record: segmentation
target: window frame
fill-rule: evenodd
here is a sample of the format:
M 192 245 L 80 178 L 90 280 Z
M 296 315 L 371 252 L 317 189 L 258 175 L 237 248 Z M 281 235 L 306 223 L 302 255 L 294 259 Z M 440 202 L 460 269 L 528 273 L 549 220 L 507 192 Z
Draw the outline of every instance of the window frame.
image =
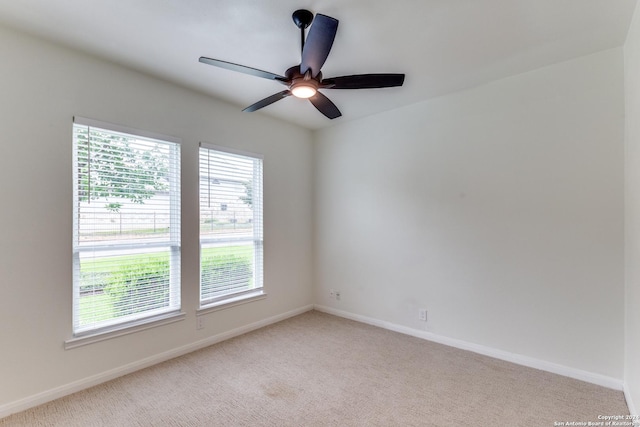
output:
M 186 314 L 182 312 L 181 295 L 181 166 L 181 139 L 174 137 L 77 116 L 73 118 L 72 132 L 73 154 L 73 228 L 72 255 L 73 284 L 72 299 L 72 338 L 64 342 L 66 349 L 138 331 L 184 319 Z M 79 243 L 79 195 L 80 187 L 78 183 L 78 148 L 75 135 L 75 126 L 85 126 L 89 131 L 93 128 L 109 133 L 154 140 L 160 143 L 166 143 L 169 150 L 170 168 L 174 169 L 169 175 L 169 234 L 167 239 L 157 242 L 116 243 L 102 246 L 98 244 L 84 246 Z M 170 289 L 169 294 L 169 305 L 141 314 L 113 318 L 87 327 L 81 327 L 79 323 L 80 273 L 80 256 L 81 252 L 118 251 L 136 249 L 149 254 L 159 247 L 168 248 Z
M 266 298 L 264 283 L 264 155 L 204 142 L 200 142 L 198 151 L 199 167 L 199 189 L 198 193 L 199 207 L 199 225 L 202 220 L 201 204 L 202 198 L 200 183 L 202 176 L 201 163 L 202 150 L 208 150 L 226 155 L 234 156 L 253 160 L 252 205 L 255 209 L 253 216 L 253 231 L 250 239 L 219 238 L 208 238 L 203 240 L 201 231 L 199 227 L 199 285 L 198 294 L 199 308 L 196 315 L 204 314 L 208 312 L 224 309 L 249 302 Z M 202 255 L 203 243 L 208 244 L 229 244 L 252 241 L 253 261 L 253 274 L 254 288 L 210 298 L 203 299 L 202 266 Z M 259 205 L 254 205 L 255 200 L 259 200 Z

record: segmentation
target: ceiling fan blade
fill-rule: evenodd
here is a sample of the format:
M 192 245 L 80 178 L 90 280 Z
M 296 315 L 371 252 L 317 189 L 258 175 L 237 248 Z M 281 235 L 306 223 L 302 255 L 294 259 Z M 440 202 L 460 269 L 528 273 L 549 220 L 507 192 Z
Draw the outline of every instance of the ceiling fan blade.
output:
M 200 57 L 199 61 L 206 64 L 216 66 L 222 68 L 267 79 L 275 80 L 285 84 L 287 83 L 287 78 L 276 74 L 261 70 L 237 64 L 219 60 L 205 57 Z
M 300 71 L 303 75 L 310 69 L 312 73 L 312 77 L 316 77 L 328 56 L 335 38 L 339 21 L 333 18 L 321 14 L 317 14 L 314 19 L 308 33 L 307 39 L 302 50 L 302 59 L 300 67 Z
M 263 99 L 244 109 L 243 112 L 253 112 L 276 102 L 282 99 L 291 95 L 291 93 L 288 89 L 284 91 L 280 92 Z
M 309 98 L 310 102 L 323 114 L 330 119 L 334 119 L 342 115 L 340 111 L 332 101 L 320 92 L 316 92 L 316 94 Z
M 384 88 L 402 86 L 404 81 L 405 75 L 403 74 L 363 74 L 361 75 L 353 75 L 330 78 L 322 80 L 321 87 L 324 87 L 334 89 L 361 89 Z

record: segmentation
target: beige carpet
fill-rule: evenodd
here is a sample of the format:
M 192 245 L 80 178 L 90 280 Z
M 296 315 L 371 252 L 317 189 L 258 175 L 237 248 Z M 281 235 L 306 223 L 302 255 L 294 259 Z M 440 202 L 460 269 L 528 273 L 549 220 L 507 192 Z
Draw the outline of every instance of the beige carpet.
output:
M 598 421 L 598 415 L 629 414 L 622 393 L 583 382 L 512 364 L 314 311 L 155 366 L 15 415 L 0 420 L 1 426 L 339 426 L 554 426 L 554 422 Z

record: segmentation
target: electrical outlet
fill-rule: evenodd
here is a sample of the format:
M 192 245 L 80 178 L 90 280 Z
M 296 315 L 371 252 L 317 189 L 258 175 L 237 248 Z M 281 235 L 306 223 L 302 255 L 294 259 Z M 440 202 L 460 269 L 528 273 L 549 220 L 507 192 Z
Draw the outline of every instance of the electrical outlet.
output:
M 203 329 L 204 327 L 203 317 L 201 316 L 197 316 L 196 319 L 196 329 L 199 330 Z
M 336 295 L 336 291 L 333 289 L 332 288 L 329 292 L 330 297 L 333 299 L 335 299 Z
M 341 296 L 340 291 L 335 291 L 335 298 L 336 300 L 340 300 L 341 298 Z
M 425 308 L 420 308 L 419 311 L 418 316 L 419 320 L 427 322 L 427 309 Z

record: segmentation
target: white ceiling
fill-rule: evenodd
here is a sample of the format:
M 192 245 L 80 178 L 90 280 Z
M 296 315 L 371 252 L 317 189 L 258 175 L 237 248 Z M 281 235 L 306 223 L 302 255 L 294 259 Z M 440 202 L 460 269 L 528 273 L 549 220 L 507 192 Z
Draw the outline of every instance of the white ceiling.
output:
M 271 0 L 0 0 L 0 22 L 94 54 L 142 71 L 189 87 L 235 104 L 241 109 L 284 88 L 279 83 L 198 63 L 200 55 L 241 64 L 279 74 L 300 62 L 300 35 L 291 18 L 292 11 L 302 8 L 334 17 L 340 21 L 332 51 L 322 70 L 325 77 L 376 72 L 407 73 L 404 87 L 372 90 L 324 90 L 342 112 L 343 117 L 330 121 L 305 100 L 287 98 L 252 114 L 267 114 L 314 129 L 391 109 L 572 58 L 623 45 L 637 0 Z

